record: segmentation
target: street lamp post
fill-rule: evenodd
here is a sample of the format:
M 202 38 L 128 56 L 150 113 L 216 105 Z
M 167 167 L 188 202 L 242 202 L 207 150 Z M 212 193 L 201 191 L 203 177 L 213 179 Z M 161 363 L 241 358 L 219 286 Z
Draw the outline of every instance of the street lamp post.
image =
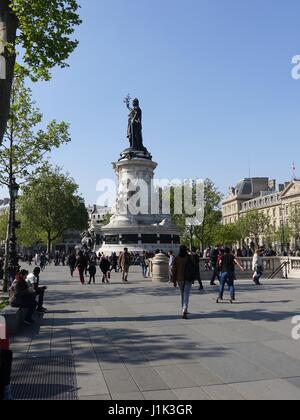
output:
M 285 251 L 285 233 L 284 222 L 282 219 L 281 224 L 281 251 L 283 255 Z
M 12 178 L 10 184 L 10 206 L 9 219 L 8 232 L 7 255 L 6 254 L 7 261 L 6 265 L 7 271 L 5 277 L 5 281 L 3 289 L 5 293 L 7 291 L 9 282 L 14 280 L 16 274 L 19 266 L 18 263 L 17 245 L 16 230 L 17 225 L 16 216 L 16 201 L 18 197 L 19 191 L 19 186 L 17 183 L 15 178 Z

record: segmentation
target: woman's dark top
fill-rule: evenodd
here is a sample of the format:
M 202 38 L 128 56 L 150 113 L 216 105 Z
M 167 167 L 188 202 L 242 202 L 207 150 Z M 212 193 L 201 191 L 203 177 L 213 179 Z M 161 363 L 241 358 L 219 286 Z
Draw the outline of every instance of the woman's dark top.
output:
M 80 268 L 81 270 L 85 268 L 86 266 L 87 260 L 86 262 L 86 257 L 83 255 L 77 257 L 76 266 L 77 266 L 79 270 Z
M 225 254 L 222 259 L 221 268 L 222 273 L 227 273 L 234 272 L 236 263 L 235 264 L 235 259 L 234 255 L 230 254 Z
M 100 268 L 103 273 L 107 273 L 109 271 L 110 267 L 110 262 L 106 259 L 102 259 L 102 261 L 100 263 Z

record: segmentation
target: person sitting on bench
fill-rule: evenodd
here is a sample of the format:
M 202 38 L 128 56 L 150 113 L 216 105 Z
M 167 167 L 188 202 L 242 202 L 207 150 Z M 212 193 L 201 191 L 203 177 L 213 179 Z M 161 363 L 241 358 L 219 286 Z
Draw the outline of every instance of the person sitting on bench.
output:
M 25 269 L 17 273 L 12 285 L 11 290 L 10 301 L 10 305 L 15 308 L 23 308 L 28 310 L 26 314 L 24 324 L 29 325 L 34 324 L 32 317 L 37 307 L 36 297 L 34 292 L 30 289 L 26 280 L 29 273 Z
M 47 288 L 46 286 L 42 287 L 39 286 L 39 282 L 41 270 L 40 267 L 36 267 L 33 272 L 33 273 L 29 274 L 26 279 L 28 286 L 38 299 L 38 306 L 36 312 L 40 313 L 44 313 L 47 312 L 47 309 L 43 307 L 44 299 L 44 295 Z

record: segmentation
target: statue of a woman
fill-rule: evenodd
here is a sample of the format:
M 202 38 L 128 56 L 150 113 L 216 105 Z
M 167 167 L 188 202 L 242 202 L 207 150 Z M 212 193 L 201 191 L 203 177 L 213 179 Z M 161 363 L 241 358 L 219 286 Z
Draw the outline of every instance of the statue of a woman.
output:
M 129 97 L 125 99 L 128 110 L 130 111 L 129 115 L 128 126 L 127 136 L 129 140 L 131 148 L 136 151 L 144 151 L 145 149 L 143 145 L 142 130 L 142 111 L 139 105 L 139 99 L 133 99 L 132 109 L 130 106 L 130 101 Z

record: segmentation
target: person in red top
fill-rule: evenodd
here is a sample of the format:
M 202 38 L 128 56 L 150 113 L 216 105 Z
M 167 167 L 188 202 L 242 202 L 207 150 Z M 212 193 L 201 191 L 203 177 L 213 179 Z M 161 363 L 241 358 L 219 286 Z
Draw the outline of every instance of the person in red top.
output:
M 0 317 L 0 400 L 11 400 L 12 398 L 10 390 L 10 382 L 12 363 L 12 352 L 10 351 L 10 347 L 9 332 L 6 327 L 5 323 L 3 321 Z

